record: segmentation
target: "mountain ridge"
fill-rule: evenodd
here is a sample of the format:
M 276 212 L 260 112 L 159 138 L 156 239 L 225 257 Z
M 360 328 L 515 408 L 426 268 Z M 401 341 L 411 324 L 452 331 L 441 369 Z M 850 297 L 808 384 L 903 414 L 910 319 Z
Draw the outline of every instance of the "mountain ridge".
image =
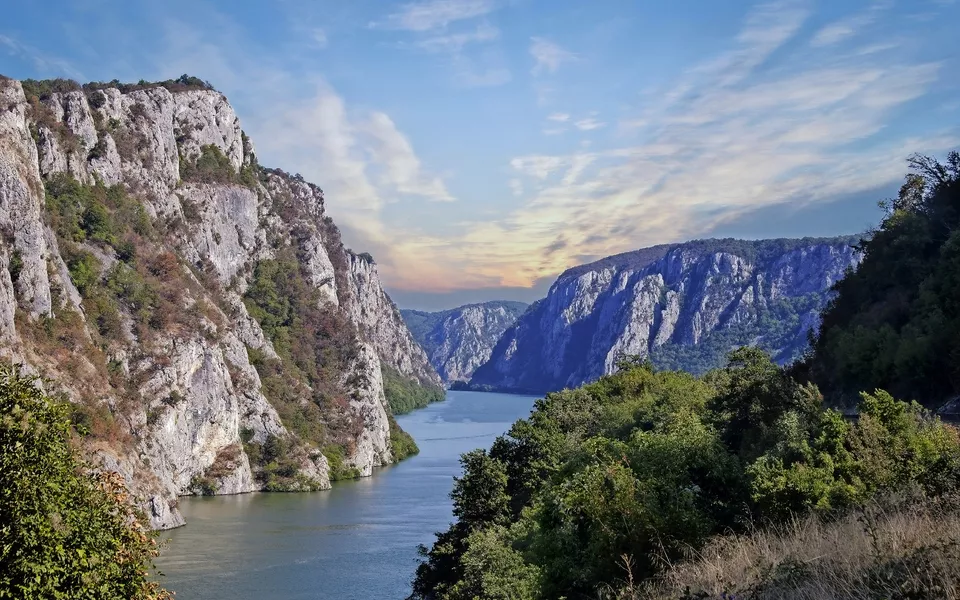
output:
M 711 239 L 656 246 L 613 256 L 569 269 L 559 276 L 545 298 L 534 303 L 497 343 L 490 360 L 476 370 L 468 385 L 472 389 L 540 393 L 575 386 L 613 372 L 619 359 L 630 354 L 651 359 L 656 366 L 702 372 L 721 364 L 727 351 L 737 346 L 758 343 L 775 354 L 781 363 L 797 359 L 807 345 L 806 333 L 816 324 L 817 315 L 825 304 L 830 287 L 859 259 L 852 245 L 858 236 L 761 240 Z
M 487 359 L 500 336 L 528 307 L 526 303 L 511 301 L 489 301 L 464 305 L 451 309 L 434 312 L 411 310 L 401 310 L 401 314 L 414 336 L 430 357 L 431 363 L 446 383 L 466 382 L 478 366 Z

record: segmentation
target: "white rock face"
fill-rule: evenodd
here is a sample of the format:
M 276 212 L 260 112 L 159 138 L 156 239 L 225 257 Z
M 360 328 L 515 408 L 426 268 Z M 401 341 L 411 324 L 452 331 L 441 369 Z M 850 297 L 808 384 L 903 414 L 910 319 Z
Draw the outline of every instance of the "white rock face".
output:
M 362 476 L 370 476 L 374 467 L 382 466 L 392 462 L 392 457 L 389 436 L 388 410 L 384 397 L 379 358 L 371 345 L 364 343 L 356 362 L 367 375 L 366 379 L 357 386 L 355 395 L 351 400 L 351 404 L 362 419 L 362 430 L 356 442 L 356 449 L 351 457 L 347 460 L 347 464 L 358 469 Z
M 849 239 L 748 241 L 720 240 L 656 247 L 613 257 L 563 273 L 551 288 L 548 297 L 532 306 L 501 338 L 488 361 L 475 372 L 471 385 L 521 391 L 540 392 L 576 386 L 614 371 L 621 357 L 633 355 L 667 361 L 666 366 L 699 370 L 720 359 L 730 347 L 717 348 L 712 339 L 725 332 L 733 345 L 760 344 L 782 362 L 792 359 L 806 346 L 806 333 L 818 323 L 819 313 L 828 299 L 831 286 L 860 261 Z M 790 301 L 797 301 L 795 318 L 774 335 L 765 330 L 763 323 L 784 318 Z M 699 363 L 668 358 L 681 352 L 699 357 Z M 707 347 L 698 354 L 682 347 Z
M 347 306 L 353 322 L 357 323 L 363 335 L 372 345 L 383 362 L 392 367 L 402 374 L 414 378 L 424 385 L 441 386 L 440 378 L 432 367 L 424 351 L 409 332 L 398 309 L 383 290 L 375 264 L 367 258 L 350 253 L 349 258 L 349 270 L 350 300 Z
M 346 462 L 365 476 L 393 460 L 380 365 L 382 360 L 405 376 L 436 386 L 440 381 L 381 286 L 375 270 L 342 247 L 339 231 L 325 213 L 322 190 L 282 171 L 259 170 L 241 183 L 240 168 L 254 165 L 253 149 L 227 99 L 216 91 L 197 89 L 171 91 L 159 85 L 125 92 L 116 88 L 47 93 L 36 107 L 27 102 L 20 82 L 0 80 L 0 355 L 27 360 L 31 369 L 53 378 L 73 400 L 112 414 L 120 439 L 90 439 L 87 450 L 100 467 L 120 472 L 158 529 L 184 524 L 176 508 L 176 496 L 197 492 L 197 485 L 225 495 L 262 489 L 243 445 L 292 436 L 265 394 L 261 380 L 248 355 L 248 347 L 276 360 L 278 354 L 242 301 L 258 263 L 289 247 L 297 254 L 309 284 L 316 288 L 323 310 L 345 311 L 357 333 L 358 356 L 340 377 L 349 397 L 348 417 L 359 424 L 356 439 L 347 442 Z M 163 332 L 147 343 L 140 339 L 128 314 L 123 317 L 123 340 L 91 351 L 75 364 L 34 344 L 33 338 L 17 330 L 18 312 L 29 320 L 78 312 L 89 343 L 98 324 L 87 321 L 82 297 L 73 283 L 55 233 L 44 225 L 44 182 L 65 173 L 84 183 L 122 184 L 141 203 L 155 226 L 167 232 L 160 244 L 195 269 L 180 274 L 188 289 L 183 290 L 180 310 L 202 313 L 199 330 Z M 323 454 L 302 444 L 290 451 L 300 467 L 299 474 L 314 487 L 329 487 L 329 465 Z M 184 181 L 184 168 L 212 146 L 230 163 L 230 175 Z M 84 242 L 82 249 L 96 256 L 105 269 L 118 262 L 111 249 Z M 301 401 L 310 402 L 308 389 Z
M 485 303 L 466 305 L 453 309 L 434 313 L 410 310 L 400 311 L 417 340 L 427 353 L 431 362 L 445 384 L 468 381 L 476 369 L 488 360 L 496 343 L 507 328 L 514 323 L 519 315 L 527 308 L 526 304 L 515 302 L 490 301 Z
M 15 254 L 22 264 L 15 286 L 19 305 L 33 317 L 50 313 L 52 306 L 50 286 L 47 270 L 47 249 L 43 231 L 42 208 L 44 200 L 43 184 L 39 172 L 37 148 L 31 135 L 27 118 L 27 108 L 20 83 L 12 80 L 0 80 L 0 223 L 7 265 Z M 5 328 L 13 321 L 5 321 Z

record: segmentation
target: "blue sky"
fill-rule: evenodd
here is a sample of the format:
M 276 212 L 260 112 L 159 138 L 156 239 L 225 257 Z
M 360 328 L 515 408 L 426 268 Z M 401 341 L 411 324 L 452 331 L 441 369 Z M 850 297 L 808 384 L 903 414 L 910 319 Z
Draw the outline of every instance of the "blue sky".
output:
M 535 299 L 562 269 L 606 255 L 658 243 L 717 235 L 752 237 L 841 234 L 863 230 L 878 221 L 876 201 L 895 192 L 911 152 L 940 153 L 960 146 L 960 4 L 957 0 L 777 1 L 477 0 L 220 2 L 216 1 L 22 0 L 6 5 L 0 29 L 0 73 L 17 78 L 69 77 L 80 80 L 158 80 L 188 73 L 209 80 L 231 99 L 264 164 L 303 174 L 326 190 L 328 207 L 352 248 L 373 252 L 390 292 L 402 306 L 435 308 L 484 298 Z

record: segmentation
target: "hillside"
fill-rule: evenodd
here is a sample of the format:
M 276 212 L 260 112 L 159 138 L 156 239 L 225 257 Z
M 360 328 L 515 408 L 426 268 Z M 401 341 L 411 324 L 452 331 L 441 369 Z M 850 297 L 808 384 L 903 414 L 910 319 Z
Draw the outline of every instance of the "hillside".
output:
M 299 176 L 259 166 L 253 145 L 225 97 L 203 82 L 186 76 L 176 81 L 134 85 L 0 80 L 0 353 L 55 382 L 53 391 L 72 401 L 74 425 L 90 458 L 121 474 L 156 528 L 182 524 L 175 498 L 186 493 L 225 494 L 265 489 L 302 490 L 329 487 L 331 479 L 369 475 L 374 467 L 395 461 L 416 448 L 392 420 L 383 382 L 385 376 L 440 394 L 441 382 L 383 290 L 374 263 L 344 247 L 338 229 L 326 212 L 323 191 Z
M 426 351 L 431 363 L 446 383 L 465 382 L 469 380 L 476 368 L 488 360 L 494 347 L 504 332 L 529 306 L 521 302 L 492 301 L 478 304 L 472 304 L 445 311 L 429 312 L 410 310 L 401 310 L 402 315 L 414 337 Z
M 830 287 L 859 261 L 852 237 L 761 240 L 701 240 L 680 244 L 659 246 L 614 256 L 561 273 L 545 299 L 534 304 L 500 339 L 489 361 L 476 370 L 469 384 L 475 388 L 541 392 L 573 387 L 613 372 L 618 361 L 627 355 L 648 358 L 658 367 L 700 373 L 723 365 L 727 351 L 742 345 L 757 345 L 772 354 L 781 365 L 799 358 L 807 347 L 807 333 L 818 324 L 819 313 L 828 301 Z

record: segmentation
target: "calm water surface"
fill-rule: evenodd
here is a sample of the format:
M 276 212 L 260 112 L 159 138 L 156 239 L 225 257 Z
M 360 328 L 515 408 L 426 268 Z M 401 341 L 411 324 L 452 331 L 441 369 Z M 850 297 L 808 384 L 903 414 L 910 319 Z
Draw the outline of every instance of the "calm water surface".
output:
M 535 397 L 485 393 L 449 391 L 446 400 L 397 419 L 403 428 L 414 436 L 421 450 L 419 455 L 362 480 L 336 483 L 330 491 L 300 494 L 265 494 L 181 499 L 180 508 L 189 525 L 165 534 L 170 543 L 156 564 L 165 575 L 160 582 L 175 593 L 178 600 L 302 600 L 310 599 L 365 600 L 397 600 L 407 597 L 417 561 L 416 545 L 432 543 L 435 532 L 446 529 L 452 519 L 450 499 L 453 476 L 460 474 L 458 455 L 475 448 L 487 447 L 517 419 L 528 415 Z

